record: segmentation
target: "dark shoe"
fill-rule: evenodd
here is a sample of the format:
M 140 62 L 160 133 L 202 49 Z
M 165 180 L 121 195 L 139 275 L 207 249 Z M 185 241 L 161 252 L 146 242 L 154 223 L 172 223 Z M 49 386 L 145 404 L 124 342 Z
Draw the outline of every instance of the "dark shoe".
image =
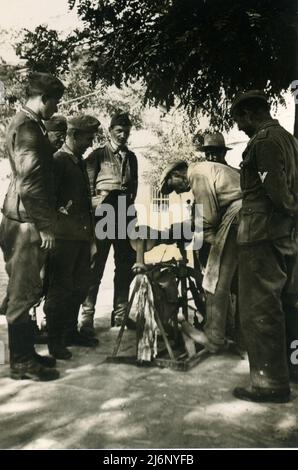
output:
M 50 343 L 48 347 L 49 347 L 49 351 L 52 356 L 57 359 L 64 360 L 66 360 L 71 359 L 72 355 L 72 354 L 63 344 L 57 343 Z
M 73 346 L 71 345 L 78 346 L 90 347 L 94 347 L 98 346 L 99 342 L 97 338 L 86 337 L 79 333 L 80 332 L 76 332 L 69 335 L 67 336 L 66 343 L 67 346 Z
M 290 398 L 290 390 L 288 389 L 283 390 L 261 389 L 248 389 L 240 387 L 236 387 L 233 391 L 233 395 L 237 398 L 242 400 L 256 402 L 264 403 L 268 402 L 273 403 L 285 403 L 289 402 Z
M 39 355 L 35 350 L 33 354 L 33 359 L 41 365 L 48 368 L 51 368 L 55 367 L 56 363 L 56 359 L 54 357 L 50 356 L 45 356 Z
M 90 325 L 82 325 L 80 328 L 80 334 L 85 337 L 90 338 L 95 338 L 96 334 L 94 327 Z
M 34 360 L 30 360 L 25 362 L 13 363 L 11 364 L 10 377 L 15 380 L 25 380 L 27 379 L 35 381 L 50 381 L 58 379 L 60 376 L 59 372 L 55 369 L 52 369 L 44 367 L 40 364 Z
M 291 370 L 291 368 L 289 372 L 290 382 L 297 384 L 298 384 L 298 372 L 297 368 L 296 370 Z

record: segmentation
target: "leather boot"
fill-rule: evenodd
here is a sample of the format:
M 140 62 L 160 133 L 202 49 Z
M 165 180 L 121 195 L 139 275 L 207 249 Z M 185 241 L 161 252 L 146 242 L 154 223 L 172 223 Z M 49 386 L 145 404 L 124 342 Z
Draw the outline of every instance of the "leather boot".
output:
M 72 357 L 72 353 L 66 347 L 64 341 L 62 337 L 58 338 L 57 337 L 55 338 L 49 339 L 48 347 L 50 353 L 54 358 L 62 360 L 67 360 L 71 358 Z
M 83 309 L 82 316 L 80 326 L 80 332 L 83 336 L 88 337 L 94 338 L 96 334 L 94 326 L 94 312 L 92 311 L 84 311 Z
M 27 379 L 37 381 L 49 381 L 58 379 L 60 375 L 56 369 L 48 368 L 41 364 L 40 359 L 42 356 L 37 355 L 34 349 L 34 342 L 32 326 L 29 321 L 27 323 L 15 324 L 9 324 L 8 327 L 10 358 L 10 375 L 12 379 L 18 380 Z
M 96 347 L 99 343 L 98 339 L 94 337 L 89 337 L 85 336 L 78 331 L 76 330 L 72 330 L 74 331 L 68 331 L 66 335 L 66 345 L 69 346 L 75 346 L 92 347 Z
M 242 400 L 255 402 L 260 403 L 285 403 L 289 402 L 290 398 L 290 390 L 288 389 L 277 390 L 273 389 L 263 389 L 259 388 L 259 389 L 252 387 L 253 388 L 236 387 L 233 391 L 233 395 L 237 398 Z

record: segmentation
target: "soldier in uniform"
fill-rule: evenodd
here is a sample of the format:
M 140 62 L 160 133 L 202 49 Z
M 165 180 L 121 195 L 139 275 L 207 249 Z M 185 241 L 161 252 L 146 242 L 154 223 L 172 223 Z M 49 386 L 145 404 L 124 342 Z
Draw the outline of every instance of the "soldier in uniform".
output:
M 18 112 L 8 128 L 7 137 L 7 146 L 12 171 L 10 185 L 4 201 L 3 212 L 0 234 L 0 239 L 9 278 L 7 292 L 6 314 L 8 325 L 11 375 L 12 379 L 30 379 L 38 381 L 56 380 L 60 375 L 55 368 L 55 358 L 39 356 L 34 350 L 34 341 L 33 324 L 30 319 L 29 311 L 40 299 L 42 292 L 40 272 L 48 252 L 54 249 L 55 243 L 54 231 L 57 218 L 55 207 L 55 197 L 53 167 L 53 152 L 42 119 L 49 119 L 57 110 L 57 105 L 64 92 L 64 86 L 58 79 L 49 74 L 39 73 L 32 73 L 29 78 L 26 93 L 28 99 L 25 106 Z
M 100 239 L 96 238 L 97 250 L 92 263 L 91 283 L 88 294 L 83 304 L 81 332 L 88 336 L 94 336 L 94 328 L 93 321 L 98 290 L 104 271 L 110 249 L 113 244 L 115 265 L 113 311 L 111 317 L 111 326 L 120 326 L 127 307 L 130 284 L 133 278 L 132 267 L 135 261 L 135 254 L 126 235 L 126 227 L 130 219 L 126 217 L 125 227 L 119 227 L 117 222 L 119 201 L 124 199 L 127 207 L 134 203 L 137 191 L 138 177 L 137 157 L 126 146 L 132 125 L 127 113 L 119 112 L 112 117 L 109 130 L 110 138 L 105 146 L 94 151 L 86 160 L 94 209 L 103 202 L 110 205 L 115 210 L 115 236 Z M 118 229 L 125 233 L 123 237 L 118 237 Z M 127 327 L 133 327 L 132 320 L 128 320 Z M 97 217 L 96 222 L 101 218 Z
M 51 145 L 53 152 L 57 152 L 65 141 L 67 128 L 67 122 L 65 117 L 61 115 L 55 115 L 50 119 L 43 122 L 47 131 L 47 135 Z M 44 318 L 41 324 L 41 327 L 39 328 L 36 322 L 36 318 L 35 317 L 34 328 L 34 338 L 35 344 L 43 344 L 48 342 L 46 322 Z M 45 296 L 47 291 L 48 285 L 48 257 L 47 257 L 43 268 L 41 272 L 42 281 L 43 285 L 43 296 Z
M 54 156 L 55 187 L 56 185 L 58 218 L 56 226 L 56 247 L 50 258 L 49 267 L 49 285 L 44 308 L 47 322 L 50 353 L 58 359 L 69 359 L 73 354 L 65 347 L 68 345 L 95 346 L 99 343 L 96 338 L 86 338 L 79 334 L 77 327 L 80 306 L 87 295 L 90 277 L 90 243 L 93 235 L 92 210 L 88 177 L 82 156 L 91 145 L 95 134 L 100 124 L 96 118 L 86 115 L 73 117 L 68 120 L 67 136 L 65 144 Z
M 264 92 L 251 90 L 242 94 L 235 99 L 231 111 L 233 117 L 239 128 L 249 136 L 250 140 L 243 154 L 243 161 L 241 165 L 241 186 L 243 193 L 243 202 L 238 233 L 239 253 L 239 284 L 240 320 L 249 358 L 251 386 L 247 388 L 236 387 L 233 394 L 240 399 L 261 402 L 287 402 L 290 397 L 289 380 L 297 380 L 297 368 L 290 360 L 291 350 L 287 348 L 298 335 L 297 255 L 298 251 L 297 226 L 298 198 L 298 141 L 275 120 L 270 116 L 270 108 Z

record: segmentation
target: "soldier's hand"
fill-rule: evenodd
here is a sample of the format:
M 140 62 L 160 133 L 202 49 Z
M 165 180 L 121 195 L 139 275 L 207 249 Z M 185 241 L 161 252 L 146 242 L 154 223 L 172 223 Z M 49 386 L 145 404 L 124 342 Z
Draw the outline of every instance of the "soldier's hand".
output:
M 41 248 L 47 250 L 51 250 L 55 248 L 55 239 L 54 234 L 50 231 L 49 231 L 46 230 L 38 232 L 40 233 L 41 241 Z

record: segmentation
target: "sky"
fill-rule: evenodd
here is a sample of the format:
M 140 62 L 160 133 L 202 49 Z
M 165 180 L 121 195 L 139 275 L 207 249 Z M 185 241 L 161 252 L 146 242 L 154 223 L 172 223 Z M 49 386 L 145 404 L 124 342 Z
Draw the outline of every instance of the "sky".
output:
M 74 11 L 70 12 L 69 13 L 67 0 L 0 0 L 0 9 L 1 13 L 0 18 L 0 28 L 14 28 L 18 29 L 23 28 L 33 28 L 42 23 L 47 23 L 51 26 L 57 29 L 69 29 L 78 26 L 79 22 Z
M 41 24 L 47 24 L 52 28 L 67 34 L 80 25 L 80 22 L 77 17 L 75 10 L 69 12 L 67 0 L 0 0 L 0 29 L 12 29 L 17 31 L 23 28 L 33 30 L 37 26 Z M 8 43 L 3 43 L 0 36 L 0 56 L 6 61 L 10 63 L 17 63 L 18 59 L 14 52 L 13 47 Z

